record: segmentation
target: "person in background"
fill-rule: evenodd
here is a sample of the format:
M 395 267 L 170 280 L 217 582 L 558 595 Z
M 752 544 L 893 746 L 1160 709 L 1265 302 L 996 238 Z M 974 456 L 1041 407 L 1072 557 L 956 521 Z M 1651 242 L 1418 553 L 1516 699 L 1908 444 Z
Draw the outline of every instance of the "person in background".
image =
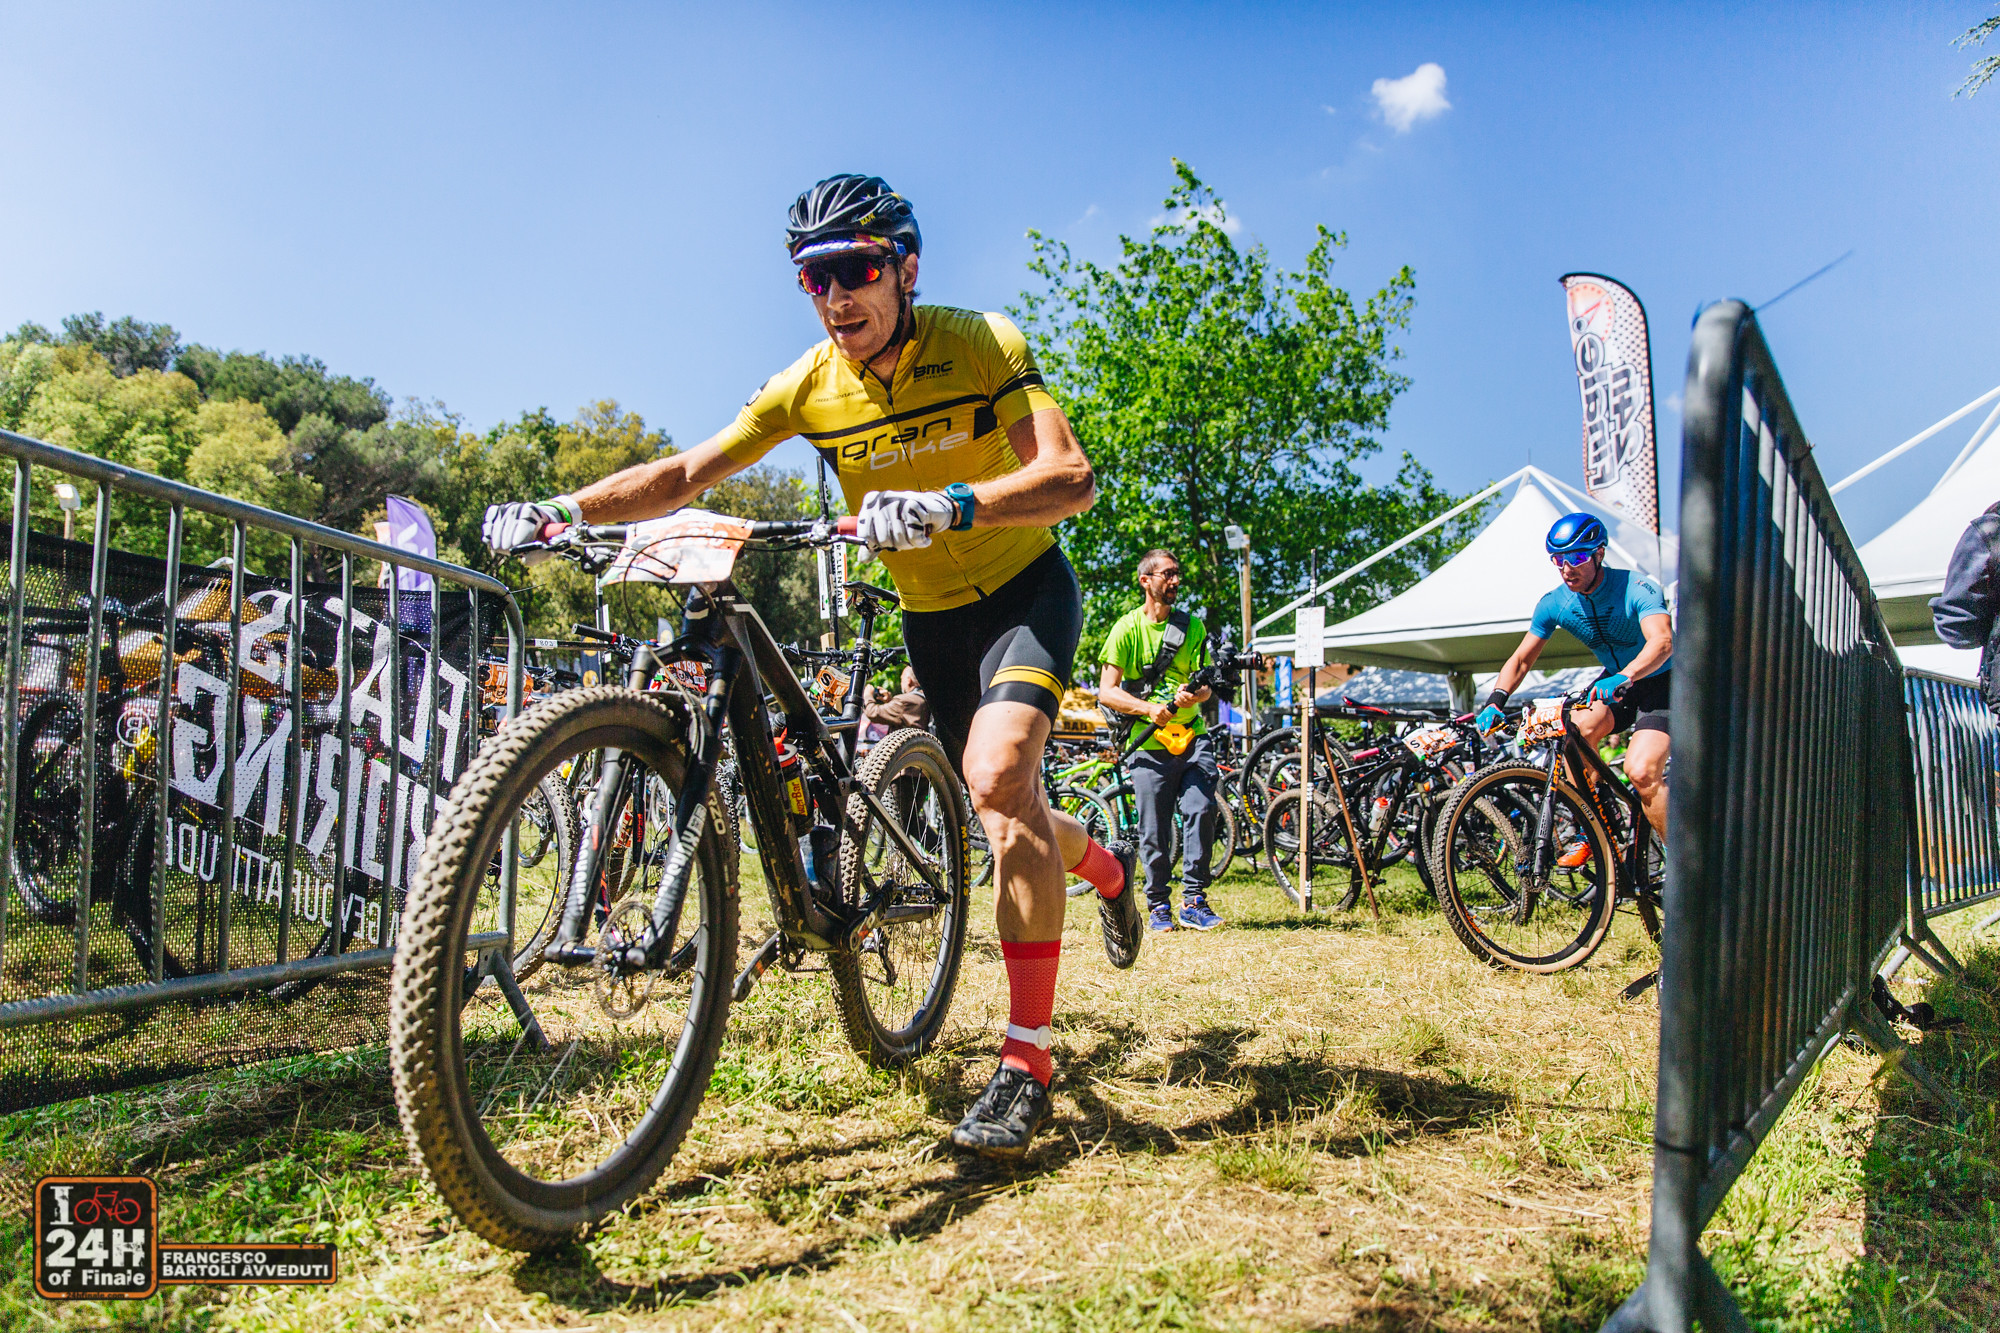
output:
M 881 734 L 898 727 L 927 728 L 930 718 L 930 708 L 913 669 L 906 665 L 901 672 L 898 693 L 892 694 L 871 686 L 873 697 L 862 710 L 872 727 L 881 727 Z M 880 738 L 871 734 L 870 740 Z
M 1941 641 L 1954 648 L 1979 650 L 1978 684 L 1989 709 L 2000 717 L 1999 645 L 1995 633 L 2000 614 L 2000 503 L 1995 503 L 1975 518 L 1958 540 L 1947 569 L 1943 590 L 1931 603 L 1935 629 Z
M 1189 679 L 1202 663 L 1206 647 L 1203 621 L 1176 607 L 1182 576 L 1176 556 L 1157 548 L 1141 556 L 1137 575 L 1145 600 L 1112 625 L 1104 645 L 1099 702 L 1117 712 L 1137 716 L 1157 728 L 1128 761 L 1137 800 L 1151 931 L 1167 931 L 1178 925 L 1204 931 L 1223 924 L 1206 899 L 1216 825 L 1219 772 L 1200 707 L 1212 694 L 1206 687 L 1188 689 Z M 1173 858 L 1172 822 L 1178 809 L 1184 834 L 1182 907 L 1177 916 L 1172 909 L 1170 878 Z

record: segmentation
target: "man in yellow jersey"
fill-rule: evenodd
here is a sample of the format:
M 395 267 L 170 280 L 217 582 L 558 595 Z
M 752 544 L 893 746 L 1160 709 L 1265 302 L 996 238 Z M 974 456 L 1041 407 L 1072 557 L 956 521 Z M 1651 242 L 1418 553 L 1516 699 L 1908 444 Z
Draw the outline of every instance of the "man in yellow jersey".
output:
M 1097 887 L 1106 953 L 1119 968 L 1135 962 L 1143 931 L 1130 847 L 1096 845 L 1077 821 L 1048 807 L 1039 768 L 1081 633 L 1081 597 L 1076 577 L 1049 528 L 1095 502 L 1095 476 L 1065 417 L 1048 392 L 1021 332 L 1002 315 L 914 304 L 922 239 L 911 207 L 878 178 L 841 174 L 815 184 L 791 207 L 786 246 L 828 336 L 758 390 L 729 427 L 685 453 L 631 468 L 549 502 L 494 505 L 486 513 L 485 538 L 497 551 L 525 545 L 550 521 L 613 523 L 652 518 L 680 507 L 796 434 L 810 441 L 835 469 L 860 535 L 885 563 L 902 599 L 909 660 L 933 711 L 933 726 L 965 781 L 996 861 L 997 923 L 1009 978 L 1010 1012 L 999 1069 L 952 1135 L 955 1144 L 987 1156 L 1019 1157 L 1049 1110 L 1050 1022 L 1066 900 L 1065 868 Z

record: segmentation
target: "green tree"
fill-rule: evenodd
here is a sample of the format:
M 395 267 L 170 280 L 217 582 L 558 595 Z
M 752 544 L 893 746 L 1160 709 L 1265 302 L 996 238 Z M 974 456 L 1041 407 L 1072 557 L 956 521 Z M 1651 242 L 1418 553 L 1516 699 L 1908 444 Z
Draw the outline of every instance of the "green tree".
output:
M 126 378 L 143 370 L 164 371 L 170 369 L 180 346 L 179 334 L 169 325 L 145 323 L 128 315 L 107 324 L 101 312 L 68 316 L 63 322 L 62 341 L 65 345 L 87 347 L 102 356 L 115 377 Z
M 2000 72 L 2000 54 L 1990 54 L 1977 60 L 1966 78 L 1954 95 L 1973 96 Z M 1965 50 L 1982 44 L 2000 29 L 2000 14 L 1982 20 L 1953 40 L 1955 45 Z
M 1236 560 L 1224 543 L 1224 525 L 1240 524 L 1252 537 L 1255 583 L 1267 604 L 1302 590 L 1312 562 L 1324 573 L 1362 558 L 1457 501 L 1407 453 L 1392 483 L 1369 486 L 1355 466 L 1381 447 L 1375 438 L 1408 380 L 1390 368 L 1401 353 L 1390 339 L 1409 324 L 1415 279 L 1407 266 L 1361 304 L 1332 281 L 1332 265 L 1346 238 L 1321 226 L 1300 272 L 1275 268 L 1263 246 L 1239 247 L 1229 234 L 1226 205 L 1178 159 L 1164 217 L 1145 238 L 1121 237 L 1122 257 L 1113 268 L 1077 259 L 1064 244 L 1033 231 L 1030 269 L 1044 285 L 1022 295 L 1018 316 L 1096 471 L 1099 497 L 1093 510 L 1065 524 L 1064 537 L 1086 591 L 1086 650 L 1137 597 L 1132 575 L 1141 552 L 1156 545 L 1175 551 L 1185 568 L 1188 600 L 1223 625 L 1237 622 Z M 1402 590 L 1455 549 L 1476 526 L 1475 514 L 1377 565 L 1327 598 L 1332 616 L 1340 619 Z
M 173 367 L 190 377 L 209 399 L 254 401 L 260 403 L 284 433 L 291 434 L 307 417 L 322 416 L 344 430 L 367 430 L 389 419 L 392 399 L 370 379 L 332 375 L 318 358 L 290 355 L 277 362 L 263 353 L 221 352 L 196 344 L 178 353 Z

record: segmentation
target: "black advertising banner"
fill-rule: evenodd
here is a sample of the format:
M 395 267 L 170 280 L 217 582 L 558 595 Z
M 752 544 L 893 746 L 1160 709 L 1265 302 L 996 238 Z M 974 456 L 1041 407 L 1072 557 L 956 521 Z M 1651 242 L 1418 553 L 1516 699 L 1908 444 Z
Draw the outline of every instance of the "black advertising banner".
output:
M 286 960 L 387 946 L 434 814 L 469 759 L 479 727 L 478 643 L 502 622 L 497 602 L 459 589 L 402 592 L 392 620 L 387 588 L 356 588 L 346 603 L 337 584 L 303 584 L 302 708 L 290 701 L 292 594 L 289 581 L 245 574 L 231 677 L 230 572 L 213 568 L 183 569 L 173 602 L 173 669 L 165 726 L 161 720 L 165 561 L 111 551 L 100 637 L 90 641 L 90 546 L 31 532 L 20 682 L 17 803 L 0 1001 L 76 990 L 76 920 L 85 818 L 93 828 L 87 990 L 150 980 L 156 952 L 165 979 L 266 965 Z M 22 1067 L 22 1042 L 64 1045 L 64 1033 L 31 1027 L 0 1034 L 0 1110 L 77 1094 L 70 1078 Z M 86 816 L 85 690 L 92 653 L 98 668 L 95 808 Z M 165 897 L 158 879 L 162 755 L 168 759 Z M 251 1050 L 317 1048 L 316 1033 L 273 1033 Z M 117 1045 L 95 1051 L 95 1064 L 119 1064 Z M 191 1050 L 169 1067 L 199 1067 L 205 1058 Z M 219 1030 L 200 1039 L 227 1044 L 244 1034 Z M 284 893 L 286 851 L 292 858 L 289 912 Z M 73 1032 L 99 1031 L 104 1023 L 77 1019 Z M 298 786 L 287 795 L 294 754 Z

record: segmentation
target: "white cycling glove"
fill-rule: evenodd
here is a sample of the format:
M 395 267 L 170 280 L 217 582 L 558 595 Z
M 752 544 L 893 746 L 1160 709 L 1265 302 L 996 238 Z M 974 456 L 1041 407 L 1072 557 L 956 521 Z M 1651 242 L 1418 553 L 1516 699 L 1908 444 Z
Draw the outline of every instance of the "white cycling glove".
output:
M 542 529 L 549 523 L 574 523 L 578 521 L 573 502 L 563 496 L 552 501 L 536 503 L 516 502 L 489 506 L 485 511 L 482 524 L 482 538 L 491 549 L 503 555 L 510 553 L 516 548 L 540 540 Z M 545 552 L 530 552 L 527 563 L 536 563 L 534 557 L 546 557 Z
M 949 528 L 957 516 L 957 507 L 949 497 L 938 491 L 871 491 L 866 494 L 857 517 L 857 533 L 872 553 L 884 550 L 897 551 L 927 547 L 936 532 Z

